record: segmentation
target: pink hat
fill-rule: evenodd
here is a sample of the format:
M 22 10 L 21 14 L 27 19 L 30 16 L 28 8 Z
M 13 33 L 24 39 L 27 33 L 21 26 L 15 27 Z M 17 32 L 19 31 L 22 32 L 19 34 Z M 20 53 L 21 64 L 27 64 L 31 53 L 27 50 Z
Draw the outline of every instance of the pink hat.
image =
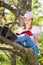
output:
M 29 18 L 35 19 L 34 18 L 33 13 L 30 11 L 26 11 L 26 14 L 25 12 L 24 17 Z

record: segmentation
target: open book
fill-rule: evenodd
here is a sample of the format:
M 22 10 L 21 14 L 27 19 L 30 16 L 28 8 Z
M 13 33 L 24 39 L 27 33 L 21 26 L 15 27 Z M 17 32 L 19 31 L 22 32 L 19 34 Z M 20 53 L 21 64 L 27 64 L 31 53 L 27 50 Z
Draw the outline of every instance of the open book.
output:
M 29 30 L 25 30 L 20 33 L 18 32 L 15 33 L 18 35 L 24 34 L 25 33 L 29 35 L 30 36 L 32 36 L 33 35 L 31 31 Z

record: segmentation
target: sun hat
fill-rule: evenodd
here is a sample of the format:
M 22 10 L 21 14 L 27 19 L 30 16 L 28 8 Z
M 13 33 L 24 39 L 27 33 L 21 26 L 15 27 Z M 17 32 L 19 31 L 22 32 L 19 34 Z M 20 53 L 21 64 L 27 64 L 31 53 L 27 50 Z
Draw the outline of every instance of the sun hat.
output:
M 34 18 L 32 11 L 26 11 L 26 12 L 23 17 L 35 19 Z

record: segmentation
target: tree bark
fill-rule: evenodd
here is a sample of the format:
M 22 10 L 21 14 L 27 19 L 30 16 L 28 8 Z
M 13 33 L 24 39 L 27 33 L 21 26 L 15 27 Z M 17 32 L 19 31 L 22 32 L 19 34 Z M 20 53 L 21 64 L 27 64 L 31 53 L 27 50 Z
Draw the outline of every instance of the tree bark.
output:
M 27 10 L 31 11 L 32 7 L 31 9 L 32 4 L 32 0 L 19 0 L 19 3 L 21 10 L 22 15 L 24 15 L 24 14 Z

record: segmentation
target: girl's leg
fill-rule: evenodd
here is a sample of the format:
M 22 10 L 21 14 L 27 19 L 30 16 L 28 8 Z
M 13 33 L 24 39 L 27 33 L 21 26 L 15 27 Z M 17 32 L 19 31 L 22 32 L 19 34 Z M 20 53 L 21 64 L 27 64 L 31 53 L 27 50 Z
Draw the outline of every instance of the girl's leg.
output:
M 30 35 L 24 34 L 23 34 L 19 36 L 18 37 L 16 41 L 18 43 L 19 43 L 24 40 L 26 43 L 26 47 L 29 48 L 29 47 L 33 48 L 35 57 L 38 53 L 38 48 L 35 44 L 31 39 L 29 36 Z

